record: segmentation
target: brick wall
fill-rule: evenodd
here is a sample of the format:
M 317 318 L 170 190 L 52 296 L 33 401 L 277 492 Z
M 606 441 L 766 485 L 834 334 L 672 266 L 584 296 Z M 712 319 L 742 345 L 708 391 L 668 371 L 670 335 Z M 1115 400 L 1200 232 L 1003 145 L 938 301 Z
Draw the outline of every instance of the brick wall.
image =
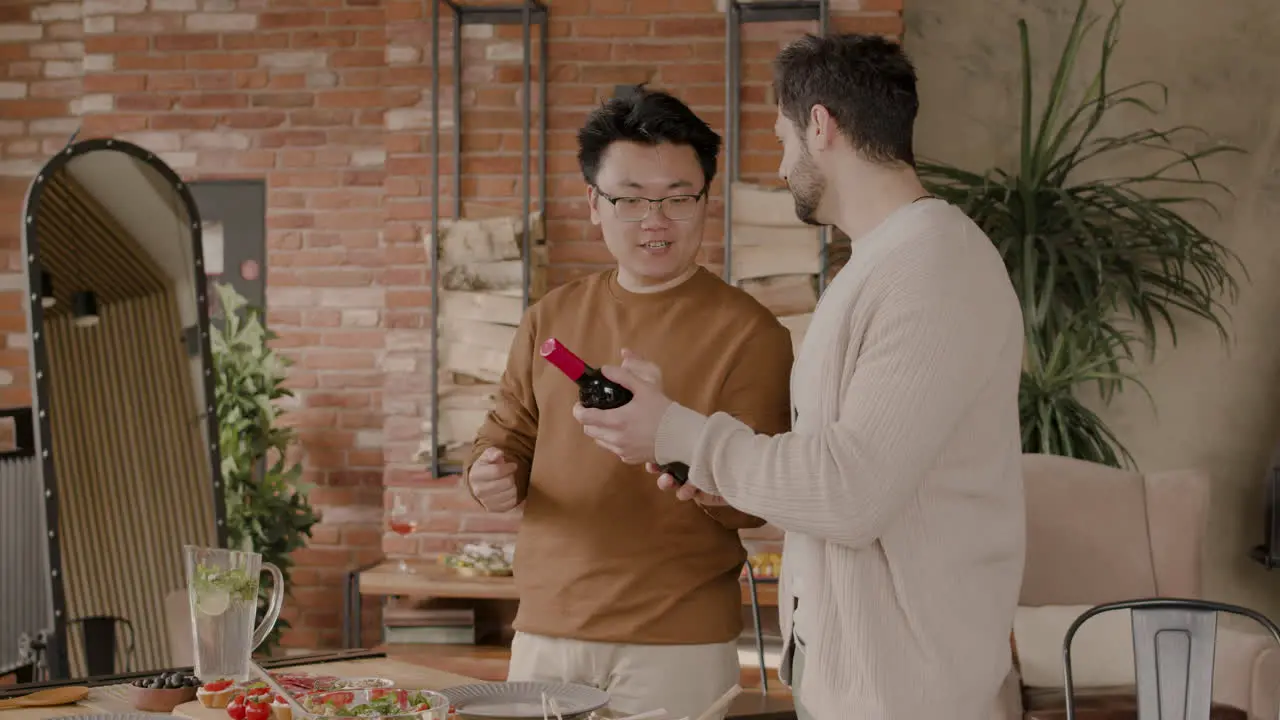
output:
M 340 579 L 344 570 L 384 555 L 436 552 L 463 537 L 499 538 L 514 529 L 514 518 L 477 514 L 454 478 L 434 478 L 411 461 L 429 405 L 429 274 L 420 234 L 429 221 L 429 17 L 419 0 L 10 0 L 0 8 L 0 405 L 29 404 L 18 215 L 29 178 L 81 126 L 81 137 L 117 135 L 154 150 L 188 179 L 265 177 L 268 183 L 269 320 L 296 366 L 290 379 L 299 396 L 292 418 L 300 430 L 302 459 L 324 517 L 309 548 L 297 553 L 290 646 L 330 647 L 339 643 Z M 596 270 L 610 259 L 588 222 L 574 151 L 574 133 L 587 111 L 618 84 L 645 82 L 680 94 L 717 129 L 723 129 L 724 21 L 713 0 L 550 0 L 548 218 L 553 284 Z M 519 27 L 469 26 L 463 32 L 463 200 L 518 208 L 522 107 Z M 803 23 L 747 26 L 743 34 L 742 172 L 747 179 L 773 179 L 778 158 L 768 97 L 769 61 L 781 43 L 812 27 Z M 430 498 L 423 533 L 404 539 L 382 534 L 384 485 L 417 487 Z M 833 28 L 897 35 L 901 33 L 901 0 L 833 1 Z M 718 200 L 713 202 L 703 261 L 714 266 L 721 261 Z M 442 151 L 451 150 L 450 71 L 442 71 Z M 442 62 L 452 57 L 447 8 L 442 7 Z M 376 610 L 370 609 L 365 631 L 376 637 Z M 445 177 L 442 197 L 451 198 L 453 182 Z

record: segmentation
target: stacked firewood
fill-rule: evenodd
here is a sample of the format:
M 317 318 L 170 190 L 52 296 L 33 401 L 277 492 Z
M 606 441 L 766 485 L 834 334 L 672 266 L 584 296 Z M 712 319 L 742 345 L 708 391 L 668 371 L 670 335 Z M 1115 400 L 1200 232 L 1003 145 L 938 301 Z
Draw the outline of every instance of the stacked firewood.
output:
M 499 215 L 478 219 L 464 219 L 442 222 L 439 243 L 427 236 L 427 246 L 440 266 L 439 328 L 438 355 L 440 371 L 438 406 L 439 431 L 437 448 L 431 448 L 431 418 L 423 419 L 424 436 L 417 455 L 419 461 L 428 462 L 436 451 L 444 463 L 458 463 L 469 449 L 477 431 L 493 404 L 515 334 L 524 312 L 524 225 L 519 216 Z M 529 296 L 531 303 L 545 293 L 547 256 L 542 214 L 534 211 L 528 221 L 530 241 Z
M 821 271 L 821 232 L 819 227 L 806 224 L 797 217 L 793 196 L 786 189 L 774 189 L 738 181 L 732 187 L 731 279 L 771 310 L 792 333 L 793 344 L 797 352 L 818 300 L 818 277 Z

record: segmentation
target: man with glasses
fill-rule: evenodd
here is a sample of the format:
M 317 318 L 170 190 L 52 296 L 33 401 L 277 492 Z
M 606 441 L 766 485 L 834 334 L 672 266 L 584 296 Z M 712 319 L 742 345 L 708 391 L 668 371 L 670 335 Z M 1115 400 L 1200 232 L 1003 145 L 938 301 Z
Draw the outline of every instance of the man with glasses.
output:
M 479 432 L 465 477 L 472 494 L 491 513 L 523 508 L 514 561 L 520 599 L 509 679 L 583 682 L 609 690 L 613 710 L 632 714 L 663 708 L 673 717 L 697 717 L 740 678 L 736 641 L 742 629 L 739 575 L 746 555 L 737 530 L 762 525 L 760 520 L 713 500 L 685 504 L 654 486 L 644 468 L 628 465 L 587 438 L 570 412 L 579 397 L 577 385 L 539 356 L 539 346 L 553 337 L 592 366 L 622 361 L 633 352 L 661 363 L 666 389 L 683 403 L 707 413 L 725 411 L 765 434 L 789 429 L 790 334 L 762 304 L 697 264 L 721 139 L 684 104 L 669 94 L 642 89 L 609 101 L 593 112 L 579 133 L 579 155 L 592 225 L 597 226 L 617 266 L 556 288 L 527 311 L 512 348 L 496 405 Z

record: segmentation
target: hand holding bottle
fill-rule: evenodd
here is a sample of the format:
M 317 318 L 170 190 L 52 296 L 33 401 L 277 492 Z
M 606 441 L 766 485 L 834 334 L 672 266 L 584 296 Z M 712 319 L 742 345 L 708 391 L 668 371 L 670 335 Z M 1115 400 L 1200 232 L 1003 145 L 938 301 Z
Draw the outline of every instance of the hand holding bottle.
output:
M 708 493 L 693 486 L 680 482 L 663 468 L 652 462 L 646 462 L 646 470 L 657 475 L 657 486 L 664 491 L 674 491 L 676 498 L 682 501 L 694 500 L 700 505 L 707 507 L 719 507 L 728 506 L 728 502 L 721 496 Z
M 673 476 L 667 469 L 652 462 L 646 462 L 646 469 L 650 472 L 658 475 L 657 486 L 664 491 L 674 491 L 677 498 L 682 501 L 694 500 L 700 505 L 708 507 L 723 507 L 728 505 L 723 497 L 702 491 Z M 662 378 L 661 369 L 654 363 L 644 360 L 628 349 L 623 349 L 621 353 L 622 357 L 621 368 L 630 372 L 640 379 L 662 390 Z
M 518 491 L 515 479 L 516 463 L 507 462 L 503 453 L 499 448 L 491 447 L 486 449 L 468 470 L 467 481 L 477 499 L 489 512 L 504 512 L 515 508 L 519 503 Z
M 659 476 L 657 482 L 659 488 L 665 491 L 674 490 L 677 498 L 683 501 L 694 499 L 705 506 L 722 506 L 728 504 L 721 498 L 686 485 L 688 468 L 680 464 L 686 477 L 678 479 L 664 467 L 652 462 L 645 462 L 646 470 Z M 619 367 L 630 372 L 637 377 L 661 390 L 662 386 L 662 376 L 660 367 L 649 361 L 642 359 L 633 352 L 624 348 L 621 352 L 622 361 Z
M 575 419 L 584 425 L 584 432 L 601 447 L 617 455 L 624 463 L 637 464 L 653 459 L 654 435 L 665 408 L 671 404 L 658 387 L 662 374 L 656 366 L 623 349 L 624 363 L 630 361 L 631 367 L 619 366 L 603 369 L 592 368 L 553 337 L 540 346 L 540 354 L 579 386 L 579 400 L 573 411 Z M 648 415 L 648 438 L 627 449 L 610 439 L 621 439 L 620 428 L 627 423 L 627 416 Z M 682 463 L 672 463 L 664 466 L 664 471 L 681 484 L 688 480 L 688 466 Z M 621 424 L 609 429 L 606 412 Z M 642 400 L 638 403 L 633 402 L 638 397 Z

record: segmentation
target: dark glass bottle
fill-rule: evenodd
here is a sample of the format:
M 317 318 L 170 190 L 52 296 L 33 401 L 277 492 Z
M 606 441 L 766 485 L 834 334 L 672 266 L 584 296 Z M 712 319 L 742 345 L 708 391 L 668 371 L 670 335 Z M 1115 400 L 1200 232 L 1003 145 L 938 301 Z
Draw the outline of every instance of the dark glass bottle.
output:
M 610 380 L 598 369 L 588 365 L 554 338 L 549 338 L 540 347 L 540 355 L 556 367 L 579 386 L 579 401 L 585 408 L 612 409 L 626 405 L 634 396 L 628 389 Z M 683 463 L 672 463 L 661 467 L 663 471 L 673 477 L 678 484 L 683 485 L 688 480 L 689 467 Z

